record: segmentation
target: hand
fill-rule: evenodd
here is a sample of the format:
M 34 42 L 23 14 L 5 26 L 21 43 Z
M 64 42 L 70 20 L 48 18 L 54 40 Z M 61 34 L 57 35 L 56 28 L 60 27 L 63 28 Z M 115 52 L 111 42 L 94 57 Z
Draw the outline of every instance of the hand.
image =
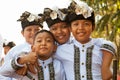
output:
M 31 49 L 33 50 L 26 55 L 26 61 L 27 59 L 26 63 L 29 64 L 33 64 L 34 65 L 38 58 L 37 53 L 36 53 L 34 48 Z
M 26 65 L 28 66 L 28 69 L 31 73 L 36 74 L 35 67 L 34 65 L 30 64 Z
M 26 75 L 27 71 L 27 65 L 24 65 L 24 67 L 22 67 L 16 71 L 15 71 L 18 75 L 22 75 L 22 76 Z

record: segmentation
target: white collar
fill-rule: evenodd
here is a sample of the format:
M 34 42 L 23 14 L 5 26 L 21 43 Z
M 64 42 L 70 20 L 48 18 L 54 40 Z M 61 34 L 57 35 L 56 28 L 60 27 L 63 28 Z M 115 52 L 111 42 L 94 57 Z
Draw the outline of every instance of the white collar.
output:
M 84 44 L 82 44 L 76 40 L 74 38 L 73 42 L 76 46 L 80 47 L 84 47 L 82 46 L 86 47 L 86 48 L 91 46 L 94 45 L 93 40 L 91 37 L 90 41 Z
M 50 58 L 46 60 L 40 60 L 39 58 L 38 62 L 41 64 L 39 65 L 45 66 L 51 63 L 53 60 L 54 59 Z

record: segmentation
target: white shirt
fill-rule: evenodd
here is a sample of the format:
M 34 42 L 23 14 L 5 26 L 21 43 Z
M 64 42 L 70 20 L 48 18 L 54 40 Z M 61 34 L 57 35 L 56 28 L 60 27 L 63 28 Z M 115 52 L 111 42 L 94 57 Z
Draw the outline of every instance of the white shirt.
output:
M 5 58 L 5 62 L 1 68 L 0 69 L 0 74 L 5 75 L 3 76 L 13 77 L 17 79 L 18 80 L 31 80 L 26 76 L 21 76 L 16 74 L 14 69 L 13 69 L 11 65 L 11 61 L 14 57 L 15 58 L 19 56 L 21 52 L 29 52 L 31 49 L 31 45 L 27 44 L 29 43 L 25 43 L 21 45 L 15 47 L 9 51 Z M 61 62 L 56 59 L 54 59 L 53 62 L 54 67 L 55 71 L 55 80 L 65 80 L 65 75 L 63 67 L 61 63 Z M 44 69 L 44 80 L 49 80 L 49 76 L 48 65 L 51 61 L 52 63 L 52 58 L 49 59 L 44 61 L 44 64 L 41 63 L 43 61 L 39 61 L 40 63 Z M 38 75 L 36 74 L 29 73 L 36 79 L 34 80 L 38 80 Z M 46 68 L 43 67 L 46 66 Z
M 8 77 L 7 77 L 0 75 L 0 80 L 16 80 L 16 79 Z
M 75 44 L 78 48 L 79 46 L 80 54 L 80 74 L 81 80 L 87 80 L 86 77 L 86 64 L 85 66 L 86 62 L 86 52 L 87 48 L 93 45 L 94 45 L 93 51 L 92 54 L 92 64 L 91 62 L 92 66 L 92 70 L 93 80 L 102 80 L 101 76 L 101 72 L 102 58 L 102 53 L 100 49 L 101 49 L 100 47 L 104 42 L 105 41 L 106 41 L 106 42 L 111 44 L 111 43 L 107 41 L 105 39 L 104 41 L 101 39 L 92 39 L 92 40 L 85 44 L 80 44 L 80 43 L 75 40 L 73 40 L 73 43 L 69 44 L 64 44 L 58 47 L 55 57 L 62 61 L 64 69 L 65 69 L 65 73 L 66 73 L 67 80 L 75 80 L 74 77 L 74 46 Z M 82 46 L 84 45 L 84 47 Z M 84 49 L 84 53 L 83 51 Z M 101 42 L 103 43 L 100 43 Z M 83 76 L 85 77 L 82 77 Z
M 55 73 L 55 80 L 65 80 L 65 76 L 64 69 L 60 61 L 56 59 L 48 58 L 50 59 L 44 60 L 46 61 L 39 60 L 39 62 L 43 69 L 44 76 L 44 80 L 50 80 L 49 69 L 48 64 L 50 64 L 53 60 L 53 65 Z M 3 74 L 7 76 L 16 78 L 18 80 L 31 80 L 26 76 L 21 76 L 16 74 L 15 71 L 8 68 L 3 70 L 4 71 Z M 36 80 L 38 80 L 38 74 L 33 74 L 29 72 L 28 73 Z
M 0 36 L 0 66 L 2 66 L 3 62 L 4 57 L 3 59 L 2 54 L 3 43 L 3 39 L 1 35 Z M 0 75 L 0 80 L 16 80 L 16 79 L 9 77 L 7 77 Z
M 20 52 L 30 52 L 31 50 L 31 45 L 26 42 L 22 43 L 24 44 L 18 45 L 16 46 L 9 50 L 9 51 L 6 55 L 4 59 L 4 63 L 0 68 L 0 74 L 8 77 L 15 77 L 16 79 L 16 75 L 18 78 L 18 76 L 16 73 L 12 73 L 15 71 L 12 67 L 11 64 L 12 59 L 16 57 L 22 53 Z M 19 76 L 20 77 L 21 79 L 21 76 Z M 12 70 L 13 72 L 11 72 Z

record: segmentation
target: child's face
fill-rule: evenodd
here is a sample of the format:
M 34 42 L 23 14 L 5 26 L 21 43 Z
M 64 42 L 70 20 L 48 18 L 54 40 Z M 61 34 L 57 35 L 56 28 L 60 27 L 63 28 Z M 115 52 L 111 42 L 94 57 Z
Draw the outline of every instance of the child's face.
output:
M 53 34 L 56 40 L 59 44 L 63 44 L 67 42 L 69 39 L 70 35 L 70 31 L 68 25 L 64 22 L 59 22 L 61 23 L 57 23 L 51 26 L 50 29 L 50 30 Z
M 71 31 L 73 35 L 77 41 L 83 44 L 88 42 L 90 40 L 90 36 L 92 31 L 92 23 L 88 20 L 75 20 L 77 21 L 73 21 L 71 24 Z
M 42 30 L 40 29 L 42 28 L 37 25 L 32 25 L 27 27 L 24 29 L 25 30 L 21 32 L 24 37 L 26 41 L 27 42 L 31 44 L 33 44 L 33 37 L 36 32 L 40 30 Z
M 33 47 L 35 51 L 35 53 L 36 51 L 40 59 L 45 60 L 49 58 L 53 53 L 54 50 L 55 52 L 56 47 L 54 43 L 53 37 L 48 33 L 47 32 L 43 32 L 38 34 L 37 35 L 34 42 Z

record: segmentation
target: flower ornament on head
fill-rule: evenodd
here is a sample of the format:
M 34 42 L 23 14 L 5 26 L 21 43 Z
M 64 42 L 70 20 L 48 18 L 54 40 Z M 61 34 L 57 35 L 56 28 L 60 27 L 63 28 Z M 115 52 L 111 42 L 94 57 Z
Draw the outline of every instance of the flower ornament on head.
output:
M 52 18 L 50 19 L 54 20 L 58 18 L 61 20 L 65 20 L 66 15 L 68 15 L 61 9 L 59 9 L 56 7 L 52 9 L 48 8 L 45 8 L 43 14 L 39 14 L 39 16 L 43 16 L 41 17 L 45 20 L 49 18 Z
M 77 16 L 78 15 L 82 15 L 81 14 L 85 17 L 83 18 L 87 18 L 90 17 L 92 12 L 93 12 L 93 9 L 87 5 L 88 4 L 81 1 L 75 0 L 74 2 L 73 0 L 68 8 L 69 11 L 71 12 L 75 12 Z
M 21 13 L 23 14 L 19 17 L 21 18 L 16 21 L 21 21 L 22 28 L 24 31 L 25 27 L 32 25 L 39 25 L 42 29 L 43 27 L 43 21 L 41 17 L 35 14 L 33 14 L 27 11 L 23 12 L 25 13 Z
M 43 22 L 40 18 L 40 16 L 33 14 L 27 11 L 26 11 L 22 14 L 23 15 L 19 17 L 21 18 L 16 21 L 24 21 L 33 22 L 34 21 L 39 22 Z
M 52 11 L 50 14 L 50 17 L 52 20 L 57 19 L 57 12 L 56 11 Z
M 37 20 L 38 16 L 33 14 L 32 15 L 31 13 L 27 19 L 29 22 L 33 22 L 31 21 Z

